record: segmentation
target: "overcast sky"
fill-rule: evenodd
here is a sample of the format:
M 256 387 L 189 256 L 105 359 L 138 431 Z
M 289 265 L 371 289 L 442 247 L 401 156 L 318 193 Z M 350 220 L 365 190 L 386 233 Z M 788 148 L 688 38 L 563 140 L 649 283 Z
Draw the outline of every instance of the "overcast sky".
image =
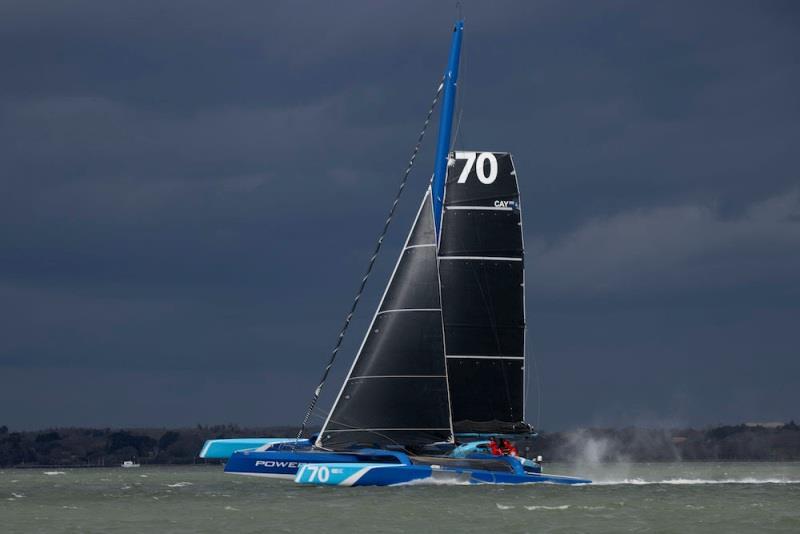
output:
M 455 2 L 140 2 L 4 0 L 0 7 L 0 423 L 17 429 L 69 425 L 298 424 L 344 318 L 445 65 Z M 527 418 L 547 430 L 588 425 L 657 425 L 800 419 L 800 9 L 796 2 L 467 2 L 459 107 L 463 109 L 458 148 L 513 152 L 525 209 L 529 372 L 535 359 L 541 386 L 541 419 L 532 387 Z M 328 408 L 364 332 L 432 170 L 435 127 L 430 134 L 321 406 Z

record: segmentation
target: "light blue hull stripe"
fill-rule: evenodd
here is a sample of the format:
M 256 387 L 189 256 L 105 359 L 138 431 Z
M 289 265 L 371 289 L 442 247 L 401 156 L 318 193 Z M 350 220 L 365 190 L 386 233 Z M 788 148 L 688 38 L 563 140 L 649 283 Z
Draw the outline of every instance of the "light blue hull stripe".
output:
M 200 458 L 213 459 L 227 459 L 231 457 L 234 452 L 243 450 L 254 449 L 270 444 L 296 442 L 297 440 L 293 438 L 237 438 L 233 439 L 223 439 L 207 440 L 204 445 L 199 455 Z M 300 443 L 307 444 L 309 440 L 300 440 Z

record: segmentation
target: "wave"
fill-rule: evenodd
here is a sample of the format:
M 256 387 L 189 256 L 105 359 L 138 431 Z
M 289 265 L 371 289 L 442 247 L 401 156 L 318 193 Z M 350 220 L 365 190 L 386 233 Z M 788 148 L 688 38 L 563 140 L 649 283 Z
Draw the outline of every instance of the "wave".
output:
M 783 478 L 758 478 L 747 477 L 743 478 L 715 479 L 685 478 L 675 478 L 656 480 L 647 480 L 639 478 L 628 478 L 617 480 L 606 480 L 596 481 L 591 485 L 701 485 L 706 484 L 710 485 L 723 484 L 800 484 L 800 480 Z
M 443 478 L 436 478 L 431 477 L 395 484 L 392 486 L 471 486 L 469 479 Z
M 651 480 L 640 478 L 628 478 L 596 480 L 589 484 L 575 484 L 574 487 L 617 485 L 711 485 L 734 484 L 750 484 L 754 485 L 775 484 L 782 485 L 800 484 L 800 479 L 778 477 L 770 478 L 759 478 L 751 477 L 716 479 L 688 478 L 676 477 L 663 479 Z M 432 478 L 426 478 L 398 484 L 395 486 L 468 486 L 472 485 L 481 486 L 483 484 L 471 484 L 468 479 Z M 525 484 L 512 484 L 512 486 L 528 486 L 542 484 L 533 481 Z M 493 484 L 505 486 L 509 484 Z
M 190 482 L 176 482 L 178 483 L 171 484 L 167 484 L 167 487 L 174 488 L 186 487 L 187 486 L 194 485 Z

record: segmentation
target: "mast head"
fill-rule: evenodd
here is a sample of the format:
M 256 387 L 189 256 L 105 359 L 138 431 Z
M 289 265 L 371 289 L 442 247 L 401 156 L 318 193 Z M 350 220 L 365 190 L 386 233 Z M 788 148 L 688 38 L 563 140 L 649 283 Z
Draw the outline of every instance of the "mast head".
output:
M 435 157 L 432 193 L 435 228 L 438 237 L 440 229 L 442 204 L 444 197 L 445 182 L 448 154 L 450 150 L 450 143 L 459 66 L 461 45 L 464 23 L 463 19 L 458 19 L 454 25 L 450 51 L 447 66 L 444 77 L 444 83 L 436 154 Z

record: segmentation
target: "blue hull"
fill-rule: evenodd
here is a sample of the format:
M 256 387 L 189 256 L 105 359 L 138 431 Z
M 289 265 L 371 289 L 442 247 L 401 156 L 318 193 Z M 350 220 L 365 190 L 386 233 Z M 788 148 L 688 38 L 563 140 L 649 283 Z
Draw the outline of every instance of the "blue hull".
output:
M 563 484 L 589 484 L 590 480 L 570 477 L 542 474 L 537 464 L 535 468 L 526 467 L 518 458 L 483 455 L 474 455 L 468 458 L 456 459 L 445 457 L 411 457 L 403 453 L 393 451 L 366 449 L 358 450 L 351 453 L 319 451 L 278 445 L 275 450 L 248 450 L 232 453 L 225 467 L 225 473 L 276 478 L 291 479 L 301 484 L 353 486 L 384 486 L 419 482 L 469 484 L 523 484 L 540 483 Z
M 332 463 L 328 464 L 302 464 L 294 481 L 301 484 L 347 486 L 388 486 L 417 483 L 468 484 L 526 484 L 541 483 L 575 485 L 580 484 L 590 484 L 590 480 L 571 477 L 530 473 L 516 473 L 464 468 L 457 468 L 410 465 L 394 465 L 359 463 Z

